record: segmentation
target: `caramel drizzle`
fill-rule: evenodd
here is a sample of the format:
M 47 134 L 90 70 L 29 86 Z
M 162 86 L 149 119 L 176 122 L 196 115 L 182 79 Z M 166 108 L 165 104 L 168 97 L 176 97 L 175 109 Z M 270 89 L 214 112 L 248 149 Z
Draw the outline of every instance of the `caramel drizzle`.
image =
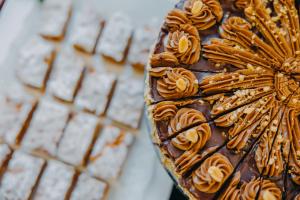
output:
M 219 153 L 215 153 L 204 161 L 199 168 L 196 169 L 192 174 L 192 183 L 194 187 L 198 190 L 202 192 L 209 193 L 214 193 L 218 191 L 223 184 L 232 173 L 234 168 L 233 167 L 229 160 L 223 155 Z M 215 167 L 217 168 L 222 172 L 220 173 L 221 177 L 216 176 L 221 179 L 217 181 L 216 182 L 215 177 L 213 177 L 211 173 L 209 173 L 211 167 Z

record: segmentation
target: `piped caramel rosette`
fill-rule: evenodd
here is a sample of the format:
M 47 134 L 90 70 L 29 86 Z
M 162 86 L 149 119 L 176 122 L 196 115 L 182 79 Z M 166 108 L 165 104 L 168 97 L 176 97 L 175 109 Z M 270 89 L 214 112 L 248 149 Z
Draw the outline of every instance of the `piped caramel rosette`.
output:
M 219 153 L 215 153 L 215 154 L 208 158 L 202 163 L 200 167 L 193 172 L 192 177 L 193 186 L 198 190 L 205 193 L 213 193 L 217 192 L 226 180 L 232 173 L 233 171 L 233 167 L 229 160 L 223 155 Z
M 269 180 L 262 180 L 260 191 L 258 198 L 258 200 L 281 200 L 282 198 L 282 193 L 280 189 L 276 184 Z
M 250 2 L 250 0 L 235 0 L 234 4 L 237 9 L 242 10 L 243 10 L 249 6 Z
M 193 25 L 199 30 L 205 30 L 211 27 L 221 20 L 223 16 L 223 10 L 218 0 L 187 0 L 184 5 L 184 9 L 186 12 L 186 14 L 190 20 L 191 20 Z
M 181 25 L 179 29 L 173 32 L 169 32 L 168 39 L 165 51 L 169 52 L 176 56 L 179 62 L 180 63 L 189 65 L 198 62 L 198 61 L 200 57 L 201 48 L 201 44 L 200 46 L 201 40 L 199 34 L 197 30 L 194 26 L 187 24 L 183 25 Z
M 195 95 L 198 91 L 198 81 L 195 75 L 190 71 L 183 68 L 173 68 L 167 67 L 165 68 L 153 68 L 149 71 L 150 75 L 150 76 L 158 78 L 157 83 L 157 88 L 156 86 L 157 91 L 160 95 L 166 99 L 171 99 L 187 97 Z
M 241 187 L 241 199 L 244 200 L 254 200 L 256 198 L 258 191 L 259 193 L 261 181 L 259 178 L 253 178 L 250 182 L 246 183 L 244 183 Z
M 165 19 L 165 23 L 169 30 L 173 32 L 181 28 L 180 27 L 180 26 L 186 24 L 192 24 L 191 20 L 188 18 L 185 12 L 179 9 L 172 9 L 167 15 Z
M 240 172 L 236 172 L 234 176 L 227 188 L 225 192 L 217 199 L 220 200 L 240 200 L 241 198 L 240 189 L 238 189 L 238 185 L 240 181 L 240 176 L 241 178 Z

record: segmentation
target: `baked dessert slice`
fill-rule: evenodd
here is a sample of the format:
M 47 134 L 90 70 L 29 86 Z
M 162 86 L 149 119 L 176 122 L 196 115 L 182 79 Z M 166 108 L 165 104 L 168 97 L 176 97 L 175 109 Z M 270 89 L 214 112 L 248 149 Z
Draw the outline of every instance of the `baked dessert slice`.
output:
M 33 191 L 39 179 L 41 173 L 45 165 L 45 161 L 43 159 L 31 156 L 31 155 L 23 153 L 20 151 L 15 151 L 9 163 L 8 167 L 2 178 L 0 192 L 4 199 L 29 199 L 32 197 Z
M 57 157 L 65 162 L 66 162 L 75 166 L 81 166 L 85 165 L 89 154 L 92 148 L 92 144 L 94 140 L 99 128 L 98 119 L 96 116 L 90 114 L 84 113 L 74 113 L 64 131 L 64 133 L 60 141 L 57 153 Z
M 296 1 L 270 1 L 254 0 L 250 1 L 182 0 L 167 15 L 147 67 L 145 100 L 148 105 L 149 117 L 152 124 L 153 141 L 159 147 L 163 162 L 187 196 L 191 199 L 294 199 L 299 193 L 298 168 L 299 158 L 297 154 L 299 121 L 298 115 L 299 105 L 299 56 L 300 48 L 298 6 Z M 203 101 L 203 106 L 190 107 L 196 99 Z M 215 149 L 207 152 L 213 143 L 217 144 Z M 201 131 L 200 126 L 206 126 L 206 131 Z M 193 108 L 193 114 L 187 115 Z M 188 166 L 187 169 L 178 166 Z
M 70 0 L 61 1 L 59 0 L 46 0 L 43 4 L 42 8 L 42 12 L 41 23 L 39 30 L 39 34 L 46 39 L 54 40 L 55 41 L 59 41 L 63 39 L 64 38 L 68 23 L 71 16 L 72 10 L 72 1 Z
M 101 33 L 102 29 L 104 26 L 104 20 L 101 16 L 92 6 L 93 5 L 88 5 L 84 4 L 82 8 L 76 13 L 74 15 L 74 28 L 72 29 L 71 36 L 70 40 L 73 45 L 74 48 L 78 50 L 89 54 L 93 54 L 95 50 L 97 41 Z
M 131 133 L 126 132 L 114 126 L 106 126 L 100 133 L 96 141 L 91 154 L 89 158 L 87 167 L 87 171 L 94 176 L 103 180 L 112 181 L 117 178 L 121 171 L 121 169 L 125 161 L 130 147 L 133 141 L 134 137 Z
M 96 51 L 102 54 L 103 56 L 108 58 L 116 62 L 120 63 L 124 61 L 126 61 L 125 60 L 130 43 L 131 38 L 133 30 L 133 26 L 131 20 L 126 14 L 119 12 L 113 14 L 106 24 L 100 38 L 99 39 Z
M 93 178 L 88 175 L 84 173 L 80 174 L 76 184 L 70 198 L 70 200 L 79 200 L 84 199 L 89 200 L 93 200 L 98 199 L 96 200 L 101 200 L 105 199 L 108 189 L 108 184 L 104 182 L 97 179 Z
M 64 47 L 58 55 L 56 60 L 54 64 L 52 73 L 50 77 L 48 90 L 47 91 L 60 100 L 68 102 L 72 102 L 79 88 L 82 79 L 85 66 L 84 59 L 79 56 L 71 49 Z
M 42 99 L 39 104 L 37 109 L 33 116 L 32 120 L 24 137 L 21 145 L 25 150 L 30 151 L 36 152 L 52 156 L 55 156 L 57 152 L 57 147 L 60 140 L 63 134 L 63 132 L 69 118 L 69 108 L 64 105 L 57 103 L 52 100 L 48 99 Z
M 17 75 L 20 80 L 26 85 L 34 88 L 42 90 L 45 88 L 52 66 L 55 56 L 55 48 L 53 44 L 51 44 L 39 37 L 34 37 L 24 44 L 20 51 L 18 61 Z

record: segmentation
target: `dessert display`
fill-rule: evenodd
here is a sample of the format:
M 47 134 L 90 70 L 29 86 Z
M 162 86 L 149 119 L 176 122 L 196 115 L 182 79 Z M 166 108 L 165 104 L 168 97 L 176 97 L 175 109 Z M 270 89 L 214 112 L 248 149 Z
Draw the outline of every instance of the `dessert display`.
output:
M 97 52 L 99 52 L 106 57 L 107 57 L 117 62 L 123 62 L 126 56 L 129 47 L 132 34 L 133 30 L 133 26 L 131 21 L 127 15 L 123 13 L 119 12 L 117 12 L 107 21 L 105 27 L 101 36 L 98 42 L 99 43 L 97 47 Z
M 83 58 L 76 56 L 72 49 L 65 49 L 58 55 L 53 67 L 53 68 L 49 82 L 49 86 L 48 89 L 50 93 L 54 96 L 64 101 L 72 102 L 77 91 L 78 91 L 79 85 L 83 76 L 83 72 L 85 68 Z
M 182 0 L 166 16 L 156 44 L 149 59 L 147 68 L 145 98 L 152 127 L 152 136 L 154 144 L 158 147 L 162 162 L 189 199 L 254 199 L 268 200 L 283 199 L 293 200 L 300 198 L 300 180 L 299 105 L 300 29 L 298 11 L 299 7 L 294 0 L 276 1 L 252 0 L 248 1 L 234 0 Z

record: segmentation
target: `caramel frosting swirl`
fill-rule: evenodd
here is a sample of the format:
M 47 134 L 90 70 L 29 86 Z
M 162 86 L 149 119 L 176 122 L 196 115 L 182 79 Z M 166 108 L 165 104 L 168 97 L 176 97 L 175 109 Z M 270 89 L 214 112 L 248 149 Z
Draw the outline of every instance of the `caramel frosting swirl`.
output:
M 166 99 L 170 99 L 187 97 L 195 95 L 198 91 L 198 81 L 195 75 L 190 71 L 183 68 L 152 68 L 149 72 L 151 76 L 155 77 L 159 77 L 159 80 L 157 82 L 157 90 L 160 95 Z
M 199 34 L 197 30 L 194 26 L 187 24 L 184 25 L 181 25 L 179 29 L 173 32 L 169 33 L 168 39 L 166 47 L 166 51 L 171 53 L 176 56 L 180 63 L 185 64 L 193 64 L 199 61 L 201 48 L 200 44 L 201 42 Z
M 182 10 L 178 9 L 174 9 L 170 11 L 166 17 L 165 20 L 166 25 L 170 31 L 175 31 L 181 28 L 180 27 L 180 26 L 186 24 L 191 24 L 192 22 L 190 20 Z
M 200 111 L 190 108 L 182 108 L 178 110 L 176 114 L 170 121 L 169 128 L 168 126 L 169 135 L 171 135 L 180 131 L 181 130 L 196 124 L 203 122 L 207 121 L 206 120 L 205 116 Z
M 251 200 L 255 199 L 258 192 L 259 192 L 261 181 L 259 178 L 253 178 L 250 182 L 246 183 L 244 183 L 241 187 L 241 199 L 244 200 Z
M 241 178 L 240 172 L 236 172 L 234 176 L 227 188 L 225 192 L 223 193 L 219 199 L 220 200 L 240 200 L 241 198 L 240 189 L 237 188 L 240 181 L 240 176 Z
M 155 105 L 155 106 L 152 111 L 152 115 L 154 120 L 157 121 L 165 120 L 169 120 L 175 116 L 178 110 L 176 105 L 175 105 L 171 102 L 165 101 L 167 102 L 161 102 Z
M 250 0 L 235 0 L 234 4 L 236 8 L 240 9 L 241 10 L 242 10 L 249 6 L 250 2 Z
M 286 75 L 283 75 L 285 74 L 278 72 L 275 76 L 275 87 L 277 95 L 278 100 L 283 101 L 287 100 L 289 96 L 290 96 L 298 89 L 299 85 L 300 84 L 293 79 L 292 79 Z
M 263 180 L 261 186 L 261 190 L 259 194 L 258 200 L 262 200 L 271 199 L 281 200 L 282 198 L 282 193 L 280 189 L 276 184 L 269 180 Z
M 219 1 L 215 0 L 189 0 L 185 2 L 184 7 L 188 17 L 189 17 L 195 27 L 199 30 L 205 30 L 211 27 L 221 20 L 223 16 L 223 11 Z
M 210 139 L 211 135 L 211 131 L 210 126 L 206 123 L 205 123 L 195 128 L 193 128 L 181 133 L 170 141 L 178 149 L 186 151 L 191 149 L 192 147 L 194 152 L 198 152 L 199 150 L 203 148 L 207 141 Z
M 153 67 L 168 67 L 175 66 L 179 64 L 178 59 L 172 53 L 168 52 L 161 52 L 163 53 L 153 54 L 152 55 L 150 59 L 150 65 Z
M 300 200 L 300 194 L 297 194 L 299 195 L 295 196 L 294 200 Z
M 195 170 L 192 174 L 192 182 L 195 188 L 200 191 L 202 192 L 209 193 L 214 193 L 218 191 L 222 185 L 226 180 L 232 173 L 234 168 L 233 167 L 229 160 L 223 155 L 219 153 L 215 153 L 210 157 L 205 160 L 198 169 Z

